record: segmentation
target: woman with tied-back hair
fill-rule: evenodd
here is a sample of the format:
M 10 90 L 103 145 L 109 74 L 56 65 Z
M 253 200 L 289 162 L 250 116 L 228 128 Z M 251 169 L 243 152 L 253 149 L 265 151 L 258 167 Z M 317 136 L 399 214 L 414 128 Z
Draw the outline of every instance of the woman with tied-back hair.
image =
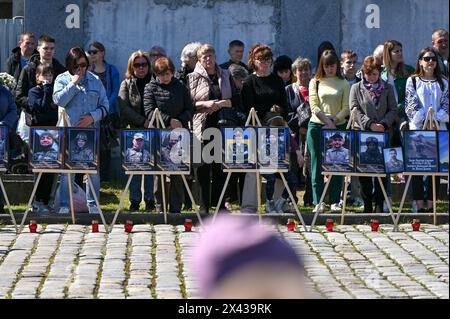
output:
M 349 95 L 350 87 L 348 83 L 341 74 L 339 59 L 335 51 L 329 50 L 325 50 L 322 55 L 315 77 L 310 81 L 309 88 L 309 99 L 312 115 L 308 125 L 307 141 L 311 156 L 311 162 L 312 170 L 311 174 L 313 193 L 313 202 L 315 206 L 314 212 L 321 212 L 325 210 L 325 203 L 319 203 L 324 187 L 324 179 L 322 175 L 321 137 L 322 129 L 340 129 L 344 130 L 346 127 L 346 122 L 345 118 L 349 115 Z M 329 199 L 332 211 L 337 211 L 341 210 L 340 201 L 340 197 L 342 178 L 336 176 L 331 179 L 329 190 Z
M 193 72 L 195 68 L 197 61 L 198 61 L 197 54 L 198 49 L 203 45 L 199 42 L 191 42 L 186 45 L 182 50 L 180 59 L 181 61 L 181 68 L 175 73 L 175 77 L 181 81 L 185 86 L 187 83 L 187 75 Z
M 127 69 L 124 82 L 122 81 L 119 93 L 118 103 L 123 127 L 140 128 L 148 128 L 149 124 L 144 111 L 144 92 L 145 86 L 151 81 L 150 60 L 148 54 L 141 50 L 132 53 L 128 60 Z M 130 211 L 135 211 L 139 210 L 140 203 L 142 199 L 141 186 L 141 176 L 134 176 L 130 185 Z M 152 175 L 146 175 L 144 178 L 144 200 L 146 205 L 145 210 L 150 213 L 155 207 L 153 191 L 154 180 Z
M 438 64 L 438 54 L 435 49 L 428 47 L 420 51 L 418 57 L 415 71 L 408 79 L 406 85 L 406 104 L 405 108 L 409 121 L 409 128 L 412 130 L 422 130 L 429 108 L 433 108 L 433 115 L 439 126 L 437 127 L 433 124 L 432 129 L 447 130 L 446 125 L 449 121 L 449 96 L 448 81 L 443 77 Z M 432 212 L 433 207 L 432 192 L 432 180 L 431 176 L 425 177 L 425 184 L 422 176 L 413 176 L 412 181 L 413 199 L 416 201 L 418 212 Z M 418 143 L 418 146 L 422 147 L 424 143 Z M 425 208 L 425 200 L 428 208 Z

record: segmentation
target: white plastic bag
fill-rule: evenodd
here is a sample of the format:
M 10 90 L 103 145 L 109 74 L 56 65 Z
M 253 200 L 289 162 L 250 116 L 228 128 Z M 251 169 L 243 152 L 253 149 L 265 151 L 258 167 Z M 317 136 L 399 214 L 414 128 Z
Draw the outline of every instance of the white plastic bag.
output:
M 73 182 L 73 188 L 72 186 L 73 194 L 73 200 L 75 213 L 83 213 L 88 212 L 87 202 L 86 198 L 86 194 L 82 188 L 77 184 Z M 60 208 L 60 187 L 59 185 L 55 195 L 54 207 L 56 211 Z
M 30 128 L 26 123 L 25 112 L 22 111 L 20 116 L 17 128 L 17 130 L 16 130 L 18 134 L 25 143 L 29 144 L 29 138 Z

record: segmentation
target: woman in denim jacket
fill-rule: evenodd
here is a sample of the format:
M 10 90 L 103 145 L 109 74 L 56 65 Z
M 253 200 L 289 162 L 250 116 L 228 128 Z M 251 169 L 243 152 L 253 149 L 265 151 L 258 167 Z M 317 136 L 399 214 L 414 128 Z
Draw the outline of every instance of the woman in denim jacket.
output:
M 108 115 L 109 109 L 109 102 L 104 88 L 100 79 L 92 73 L 87 71 L 89 64 L 88 58 L 82 48 L 77 47 L 70 49 L 66 57 L 66 67 L 68 71 L 58 76 L 55 81 L 54 88 L 53 99 L 55 103 L 65 110 L 66 115 L 65 119 L 65 126 L 84 128 L 89 127 L 94 127 L 98 128 L 101 120 Z M 67 175 L 65 174 L 61 176 L 60 197 L 61 200 L 59 214 L 65 214 L 69 213 L 69 203 Z M 86 191 L 89 213 L 98 213 L 98 209 L 95 205 L 95 201 L 88 183 Z M 100 180 L 98 174 L 91 176 L 95 192 L 99 199 Z

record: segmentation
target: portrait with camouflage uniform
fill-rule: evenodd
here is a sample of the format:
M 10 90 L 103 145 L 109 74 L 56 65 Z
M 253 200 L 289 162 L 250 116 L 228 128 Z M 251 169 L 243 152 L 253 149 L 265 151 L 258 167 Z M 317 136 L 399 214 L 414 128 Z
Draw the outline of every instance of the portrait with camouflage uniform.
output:
M 61 162 L 61 157 L 60 150 L 62 135 L 62 129 L 55 129 L 32 127 L 32 164 L 34 168 L 59 168 Z
M 170 129 L 163 129 L 159 131 L 159 138 L 160 144 L 159 149 L 160 155 L 160 159 L 159 163 L 162 169 L 166 171 L 189 171 L 190 151 L 190 139 L 189 132 L 185 129 L 178 129 L 174 130 Z
M 387 133 L 381 132 L 364 132 L 358 131 L 357 134 L 358 151 L 356 155 L 358 160 L 357 163 L 357 167 L 358 171 L 365 173 L 384 173 L 383 154 L 382 149 L 387 146 L 387 141 L 388 137 Z
M 152 148 L 153 132 L 150 130 L 122 130 L 122 150 L 123 164 L 125 169 L 130 170 L 151 170 L 154 164 L 153 161 Z
M 97 154 L 98 144 L 98 131 L 93 128 L 67 128 L 67 137 L 66 150 L 67 158 L 66 162 L 68 163 L 69 168 L 75 169 L 96 169 L 98 158 Z
M 351 131 L 330 130 L 322 130 L 322 167 L 325 172 L 354 172 L 354 156 L 352 152 L 353 140 L 353 136 Z

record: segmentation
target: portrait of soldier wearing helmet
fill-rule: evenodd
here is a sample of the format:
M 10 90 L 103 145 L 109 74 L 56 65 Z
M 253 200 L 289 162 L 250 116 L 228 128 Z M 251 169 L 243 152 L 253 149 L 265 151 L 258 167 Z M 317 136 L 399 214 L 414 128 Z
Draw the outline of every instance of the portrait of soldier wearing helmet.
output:
M 360 164 L 383 164 L 383 155 L 380 149 L 380 145 L 382 148 L 384 145 L 383 141 L 380 139 L 384 138 L 382 136 L 378 137 L 372 136 L 368 136 L 365 141 L 365 145 L 366 147 L 364 151 L 363 152 L 363 148 L 361 145 L 360 152 Z
M 59 149 L 58 130 L 34 130 L 33 157 L 33 161 L 57 161 L 59 154 Z
M 89 132 L 79 131 L 74 133 L 75 137 L 72 142 L 72 146 L 70 154 L 70 160 L 73 162 L 91 162 L 95 159 L 92 140 L 88 138 L 88 133 L 93 133 Z

